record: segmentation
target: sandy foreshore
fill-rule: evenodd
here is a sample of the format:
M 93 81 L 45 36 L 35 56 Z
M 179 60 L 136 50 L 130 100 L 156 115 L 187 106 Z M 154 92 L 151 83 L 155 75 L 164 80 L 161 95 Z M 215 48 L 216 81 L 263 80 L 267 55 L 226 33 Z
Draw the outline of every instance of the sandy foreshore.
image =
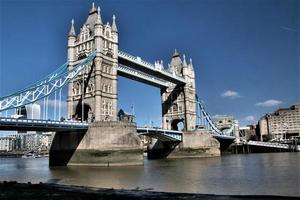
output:
M 77 186 L 70 186 L 64 185 L 43 183 L 37 184 L 26 183 L 8 182 L 0 182 L 0 200 L 15 200 L 19 199 L 26 200 L 34 200 L 41 199 L 54 200 L 58 199 L 77 200 L 86 200 L 90 199 L 97 200 L 95 199 L 104 200 L 146 200 L 150 199 L 179 200 L 189 200 L 187 199 L 195 200 L 199 199 L 218 200 L 233 200 L 244 199 L 251 200 L 249 199 L 261 200 L 278 199 L 282 200 L 287 199 L 299 199 L 299 197 L 272 196 L 250 195 L 221 195 L 199 194 L 178 193 L 158 192 L 139 190 L 108 189 L 100 188 L 87 187 Z

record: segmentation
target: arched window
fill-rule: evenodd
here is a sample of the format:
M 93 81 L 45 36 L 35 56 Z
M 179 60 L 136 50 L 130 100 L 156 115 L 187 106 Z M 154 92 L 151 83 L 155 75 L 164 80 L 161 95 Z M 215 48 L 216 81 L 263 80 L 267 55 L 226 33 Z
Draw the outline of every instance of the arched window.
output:
M 177 112 L 178 110 L 178 105 L 177 104 L 173 104 L 173 112 Z

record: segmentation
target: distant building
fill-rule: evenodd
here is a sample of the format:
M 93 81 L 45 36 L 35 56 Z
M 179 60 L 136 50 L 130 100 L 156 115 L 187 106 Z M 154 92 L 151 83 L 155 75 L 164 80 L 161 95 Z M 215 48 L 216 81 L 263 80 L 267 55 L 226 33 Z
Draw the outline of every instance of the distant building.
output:
M 294 105 L 293 105 L 288 108 L 281 108 L 270 114 L 267 114 L 260 119 L 258 123 L 260 134 L 261 140 L 280 139 L 287 139 L 293 136 L 300 136 L 300 104 L 296 104 Z
M 223 131 L 223 130 L 228 129 L 234 124 L 235 118 L 233 116 L 221 115 L 219 116 L 213 117 L 212 119 L 217 127 L 219 129 Z
M 135 122 L 135 116 L 132 114 L 124 112 L 121 108 L 118 113 L 118 120 L 121 121 Z
M 256 132 L 256 127 L 258 126 L 254 125 L 248 125 L 244 127 L 239 127 L 240 138 L 241 137 L 242 137 L 246 140 L 249 141 L 247 140 L 252 140 L 257 141 L 258 139 Z
M 220 116 L 216 116 L 212 118 L 212 119 L 214 123 L 217 127 L 220 130 L 224 132 L 225 131 L 233 126 L 234 126 L 234 134 L 238 139 L 239 137 L 239 129 L 238 120 L 236 120 L 233 116 L 221 115 Z
M 41 112 L 41 108 L 39 104 L 28 104 L 30 105 L 22 106 L 22 107 L 17 109 L 17 115 L 22 116 L 24 117 L 22 118 L 33 119 L 40 119 L 41 115 L 40 117 Z
M 5 152 L 13 151 L 15 147 L 15 141 L 16 141 L 15 137 L 11 136 L 7 136 L 5 137 L 0 137 L 0 151 L 7 151 Z

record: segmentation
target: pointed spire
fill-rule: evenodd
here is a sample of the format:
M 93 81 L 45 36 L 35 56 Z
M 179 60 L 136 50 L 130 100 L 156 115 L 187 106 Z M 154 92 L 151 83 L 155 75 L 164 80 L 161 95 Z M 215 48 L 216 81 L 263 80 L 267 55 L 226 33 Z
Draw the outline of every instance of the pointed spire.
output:
M 98 5 L 97 12 L 98 10 L 98 15 L 96 21 L 95 25 L 96 24 L 102 24 L 102 21 L 100 11 L 101 11 L 99 6 Z
M 76 36 L 74 25 L 74 19 L 72 19 L 71 23 L 71 27 L 69 33 L 68 37 L 69 36 Z
M 175 57 L 179 56 L 179 52 L 178 54 L 176 47 L 174 51 L 173 57 Z
M 91 13 L 97 12 L 94 1 L 92 4 L 92 7 L 89 14 L 93 14 Z
M 190 60 L 189 66 L 193 69 L 193 65 L 191 57 Z
M 183 66 L 186 67 L 187 65 L 185 54 L 183 54 Z
M 114 14 L 113 16 L 112 29 L 113 32 L 118 32 L 118 31 L 115 20 L 116 20 L 116 18 Z

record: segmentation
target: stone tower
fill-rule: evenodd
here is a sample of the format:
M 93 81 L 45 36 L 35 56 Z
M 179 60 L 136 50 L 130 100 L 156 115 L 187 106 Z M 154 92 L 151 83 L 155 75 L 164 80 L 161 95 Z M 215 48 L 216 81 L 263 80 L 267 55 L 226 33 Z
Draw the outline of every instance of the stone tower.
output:
M 191 131 L 195 129 L 196 125 L 196 97 L 195 78 L 195 74 L 191 58 L 189 64 L 186 63 L 185 55 L 183 55 L 183 62 L 181 59 L 179 53 L 175 50 L 168 70 L 172 73 L 183 77 L 186 81 L 186 85 L 180 85 L 170 84 L 170 87 L 161 90 L 162 104 L 163 128 L 171 130 L 180 130 L 179 124 L 182 122 L 185 131 Z
M 118 32 L 115 20 L 115 16 L 113 16 L 112 25 L 108 24 L 103 24 L 100 12 L 100 8 L 96 9 L 94 2 L 93 4 L 86 21 L 82 26 L 78 35 L 75 33 L 74 22 L 73 19 L 68 37 L 68 53 L 69 69 L 79 63 L 90 54 L 95 51 L 96 55 L 94 61 L 89 64 L 82 73 L 68 85 L 68 96 L 67 100 L 68 106 L 68 118 L 82 118 L 89 121 L 117 121 L 117 74 L 118 52 Z

